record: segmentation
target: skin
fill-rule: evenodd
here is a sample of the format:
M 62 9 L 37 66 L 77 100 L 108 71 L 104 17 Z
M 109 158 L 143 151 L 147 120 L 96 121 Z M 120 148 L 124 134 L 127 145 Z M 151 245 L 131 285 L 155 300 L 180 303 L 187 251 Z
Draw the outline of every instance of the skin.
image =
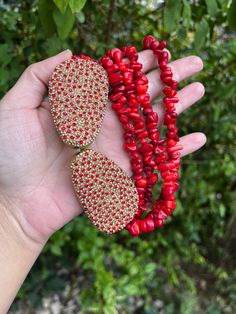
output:
M 83 212 L 75 193 L 71 181 L 69 165 L 75 153 L 74 149 L 63 144 L 55 129 L 50 114 L 48 101 L 45 97 L 49 78 L 55 66 L 71 57 L 71 52 L 67 50 L 57 55 L 32 65 L 27 68 L 13 87 L 0 102 L 0 247 L 0 313 L 6 313 L 24 279 L 50 236 L 76 216 Z M 123 142 L 121 125 L 117 117 L 109 105 L 108 105 L 102 127 L 95 141 L 89 147 L 103 153 L 114 161 L 125 171 L 131 175 L 128 155 L 122 148 Z M 159 77 L 159 71 L 156 66 L 156 61 L 151 51 L 147 50 L 139 54 L 139 60 L 143 65 L 143 70 L 148 74 L 150 99 L 155 100 L 160 93 L 162 87 Z M 189 56 L 170 63 L 176 81 L 181 81 L 202 70 L 203 64 L 200 58 L 195 56 Z M 177 114 L 181 113 L 200 99 L 204 93 L 204 88 L 201 83 L 195 82 L 178 91 L 180 101 L 177 105 Z M 182 137 L 180 141 L 183 146 L 182 156 L 189 154 L 197 150 L 205 144 L 206 138 L 203 133 L 197 132 Z M 160 127 L 164 112 L 161 104 L 157 104 L 153 107 L 159 113 Z

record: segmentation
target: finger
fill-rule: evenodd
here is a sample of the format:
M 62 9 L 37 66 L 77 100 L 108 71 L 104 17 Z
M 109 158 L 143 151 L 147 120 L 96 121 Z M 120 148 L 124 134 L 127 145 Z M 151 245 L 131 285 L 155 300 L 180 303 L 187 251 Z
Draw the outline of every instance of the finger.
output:
M 179 152 L 181 152 L 181 157 L 182 157 L 189 154 L 194 152 L 201 148 L 206 142 L 207 139 L 206 138 L 205 134 L 200 132 L 196 132 L 187 135 L 180 138 L 180 144 L 183 145 L 183 149 Z
M 199 82 L 195 82 L 191 84 L 190 84 L 183 88 L 177 93 L 177 97 L 179 98 L 179 102 L 176 105 L 176 113 L 179 114 L 194 104 L 202 98 L 205 92 L 205 90 L 204 85 Z
M 202 98 L 205 92 L 205 90 L 204 85 L 199 82 L 195 82 L 190 84 L 178 91 L 177 96 L 179 98 L 179 102 L 176 105 L 176 112 L 178 115 L 188 108 L 194 104 Z M 162 124 L 162 122 L 165 112 L 165 108 L 162 102 L 160 104 L 160 102 L 156 104 L 155 104 L 153 108 L 154 111 L 158 113 L 159 119 L 159 124 Z
M 155 55 L 152 50 L 149 49 L 141 51 L 138 55 L 139 55 L 138 62 L 140 62 L 143 66 L 142 71 L 145 73 L 149 72 L 149 71 L 158 67 L 157 57 Z M 171 56 L 170 52 L 166 49 L 164 50 L 167 51 L 169 55 L 169 60 L 171 57 Z
M 172 62 L 168 65 L 171 67 L 173 74 L 173 79 L 179 82 L 193 75 L 202 70 L 203 66 L 203 63 L 200 57 L 196 56 L 190 56 Z M 149 81 L 149 85 L 148 92 L 150 94 L 151 100 L 155 99 L 161 93 L 163 86 L 163 85 L 160 78 L 160 71 L 158 70 L 154 70 L 147 75 Z
M 60 63 L 70 58 L 72 54 L 70 50 L 65 50 L 57 55 L 31 65 L 25 70 L 17 82 L 9 92 L 5 96 L 2 101 L 5 106 L 17 108 L 27 108 L 29 109 L 36 108 L 41 102 L 47 89 L 49 79 L 55 67 Z M 16 99 L 18 100 L 16 103 Z
M 42 102 L 41 101 L 40 107 L 45 108 L 43 109 L 49 110 L 49 100 L 47 95 L 46 98 L 45 96 Z

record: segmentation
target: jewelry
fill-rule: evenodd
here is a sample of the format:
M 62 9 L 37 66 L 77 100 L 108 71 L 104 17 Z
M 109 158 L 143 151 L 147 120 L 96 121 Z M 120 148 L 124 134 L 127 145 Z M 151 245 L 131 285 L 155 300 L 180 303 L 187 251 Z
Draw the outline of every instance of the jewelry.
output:
M 165 108 L 164 123 L 167 127 L 166 140 L 160 139 L 157 127 L 158 115 L 153 110 L 148 92 L 148 78 L 141 70 L 143 65 L 138 62 L 138 55 L 135 47 L 127 47 L 120 50 L 116 48 L 109 50 L 99 63 L 89 57 L 81 55 L 75 56 L 56 67 L 49 81 L 49 99 L 51 111 L 56 128 L 63 141 L 67 144 L 80 149 L 80 153 L 76 155 L 71 164 L 72 178 L 73 185 L 88 218 L 101 230 L 107 233 L 113 233 L 125 228 L 134 236 L 140 233 L 153 231 L 155 227 L 161 227 L 166 219 L 176 207 L 174 194 L 178 187 L 178 170 L 180 163 L 180 152 L 182 146 L 178 144 L 179 139 L 177 134 L 175 105 L 178 101 L 176 94 L 177 82 L 172 79 L 173 75 L 171 69 L 167 64 L 168 60 L 168 53 L 164 49 L 166 45 L 165 42 L 158 42 L 152 35 L 144 38 L 144 49 L 151 49 L 156 56 L 160 70 L 160 78 L 167 86 L 162 89 L 165 96 L 162 101 Z M 110 85 L 109 99 L 112 103 L 112 107 L 118 116 L 124 129 L 124 149 L 128 151 L 133 175 L 132 179 L 128 177 L 126 173 L 111 160 L 102 154 L 86 148 L 96 137 L 101 127 L 108 99 L 108 89 Z M 158 179 L 158 170 L 163 180 L 159 198 L 152 205 L 152 190 Z M 125 62 L 123 58 L 128 58 Z
M 180 185 L 177 183 L 178 177 L 178 170 L 180 163 L 180 152 L 182 146 L 178 144 L 179 139 L 177 133 L 178 130 L 176 126 L 177 115 L 175 109 L 175 104 L 179 101 L 176 95 L 176 88 L 178 83 L 172 79 L 173 75 L 170 67 L 167 66 L 168 58 L 168 53 L 164 50 L 166 46 L 166 42 L 158 42 L 153 36 L 147 36 L 144 40 L 144 49 L 151 49 L 156 56 L 160 70 L 160 77 L 163 83 L 167 85 L 163 90 L 165 96 L 163 100 L 163 106 L 165 106 L 164 124 L 167 128 L 166 139 L 159 139 L 159 135 L 157 127 L 158 119 L 158 115 L 153 110 L 148 92 L 148 80 L 146 75 L 141 70 L 143 65 L 138 62 L 138 55 L 135 47 L 126 47 L 121 50 L 114 48 L 108 51 L 106 56 L 102 57 L 101 62 L 107 72 L 111 90 L 109 96 L 113 108 L 117 114 L 124 128 L 124 137 L 125 141 L 124 148 L 129 152 L 133 177 L 139 196 L 139 209 L 133 220 L 126 227 L 129 232 L 133 235 L 137 235 L 141 232 L 148 232 L 153 231 L 155 227 L 161 227 L 166 219 L 176 207 L 174 194 Z M 159 198 L 152 204 L 152 190 L 154 185 L 158 179 L 157 171 L 158 169 L 163 180 L 161 191 Z M 122 62 L 123 58 L 127 58 L 128 62 Z
M 59 134 L 64 143 L 68 144 L 76 148 L 80 148 L 80 152 L 71 162 L 72 179 L 73 185 L 85 212 L 90 220 L 101 230 L 107 233 L 114 233 L 124 228 L 134 217 L 138 209 L 138 194 L 133 182 L 124 171 L 111 160 L 102 154 L 86 148 L 95 138 L 101 126 L 108 100 L 108 84 L 107 75 L 102 66 L 88 57 L 81 56 L 77 57 L 75 56 L 70 59 L 58 65 L 55 69 L 49 81 L 49 96 L 50 108 L 54 123 Z

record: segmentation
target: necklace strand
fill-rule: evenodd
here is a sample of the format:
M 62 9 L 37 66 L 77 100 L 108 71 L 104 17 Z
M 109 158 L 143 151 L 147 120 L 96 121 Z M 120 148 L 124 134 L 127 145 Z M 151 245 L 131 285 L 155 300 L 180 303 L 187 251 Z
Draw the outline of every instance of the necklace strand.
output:
M 125 228 L 134 236 L 138 235 L 142 232 L 151 232 L 157 227 L 162 227 L 165 221 L 176 207 L 174 192 L 179 188 L 178 179 L 178 171 L 180 164 L 180 151 L 182 147 L 179 143 L 178 130 L 176 126 L 177 116 L 175 106 L 179 100 L 176 96 L 176 89 L 178 82 L 174 81 L 171 69 L 167 64 L 169 58 L 165 42 L 159 42 L 151 35 L 145 37 L 143 44 L 144 49 L 151 49 L 157 58 L 160 72 L 160 78 L 164 86 L 162 91 L 165 96 L 163 99 L 163 105 L 165 109 L 164 119 L 163 124 L 167 127 L 166 135 L 166 139 L 160 138 L 157 126 L 158 122 L 158 114 L 153 109 L 148 91 L 148 78 L 142 71 L 142 65 L 138 61 L 138 54 L 136 48 L 132 46 L 120 49 L 116 48 L 107 51 L 106 55 L 101 58 L 100 62 L 107 72 L 109 82 L 111 89 L 109 94 L 109 98 L 112 103 L 112 107 L 118 116 L 124 130 L 124 149 L 129 153 L 132 172 L 139 197 L 139 209 L 133 220 Z M 158 180 L 157 170 L 162 180 L 162 185 L 160 195 L 152 204 L 152 192 L 155 184 Z M 124 57 L 128 61 L 123 61 Z

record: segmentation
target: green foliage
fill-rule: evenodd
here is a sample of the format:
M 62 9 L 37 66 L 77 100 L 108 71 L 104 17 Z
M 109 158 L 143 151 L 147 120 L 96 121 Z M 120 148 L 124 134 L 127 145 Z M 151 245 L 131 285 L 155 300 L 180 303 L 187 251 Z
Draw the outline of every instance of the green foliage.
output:
M 215 0 L 206 0 L 207 10 L 210 16 L 215 17 L 217 13 L 218 8 L 217 1 Z
M 75 18 L 73 14 L 69 8 L 68 7 L 64 13 L 62 13 L 58 10 L 55 10 L 53 13 L 53 18 L 57 27 L 57 31 L 59 36 L 62 40 L 67 38 L 69 33 L 71 32 L 74 22 Z
M 39 0 L 38 5 L 39 16 L 44 32 L 47 36 L 52 36 L 56 31 L 58 35 L 61 40 L 66 39 L 70 33 L 73 27 L 75 20 L 75 14 L 77 14 L 77 18 L 81 20 L 81 11 L 85 4 L 87 0 L 55 0 L 51 1 L 43 0 Z
M 236 1 L 234 0 L 232 0 L 231 5 L 228 12 L 228 21 L 230 29 L 235 31 L 236 29 L 236 21 L 235 17 L 236 15 Z
M 235 24 L 235 0 L 228 9 L 228 0 L 171 1 L 160 2 L 154 1 L 95 0 L 81 1 L 32 1 L 0 1 L 0 90 L 1 96 L 14 84 L 17 78 L 27 65 L 69 48 L 75 53 L 82 52 L 98 59 L 108 48 L 133 44 L 140 48 L 143 36 L 149 33 L 166 40 L 171 51 L 173 59 L 195 54 L 200 55 L 205 65 L 203 72 L 193 79 L 202 82 L 206 88 L 205 97 L 196 105 L 181 115 L 179 125 L 181 134 L 202 130 L 207 134 L 208 140 L 206 146 L 200 151 L 183 159 L 181 174 L 181 188 L 179 192 L 177 209 L 164 228 L 152 234 L 144 235 L 139 238 L 130 238 L 125 231 L 115 236 L 106 236 L 97 231 L 84 216 L 79 217 L 55 234 L 49 242 L 19 293 L 15 308 L 22 302 L 32 307 L 40 306 L 43 298 L 62 291 L 67 285 L 70 289 L 62 295 L 65 306 L 72 298 L 78 301 L 81 313 L 157 313 L 161 311 L 165 313 L 236 313 L 236 275 L 235 271 L 236 209 L 236 151 L 235 147 L 236 129 L 235 125 L 236 109 L 236 47 Z M 181 87 L 189 83 L 185 81 Z M 77 288 L 80 292 L 72 292 Z
M 176 29 L 176 25 L 178 22 L 181 16 L 182 2 L 181 0 L 168 0 L 164 10 L 164 27 L 167 32 L 171 32 L 175 30 Z
M 207 35 L 208 35 L 209 29 L 208 23 L 205 18 L 203 18 L 200 23 L 197 24 L 196 29 L 195 37 L 194 41 L 195 49 L 202 48 L 202 47 L 205 43 Z

